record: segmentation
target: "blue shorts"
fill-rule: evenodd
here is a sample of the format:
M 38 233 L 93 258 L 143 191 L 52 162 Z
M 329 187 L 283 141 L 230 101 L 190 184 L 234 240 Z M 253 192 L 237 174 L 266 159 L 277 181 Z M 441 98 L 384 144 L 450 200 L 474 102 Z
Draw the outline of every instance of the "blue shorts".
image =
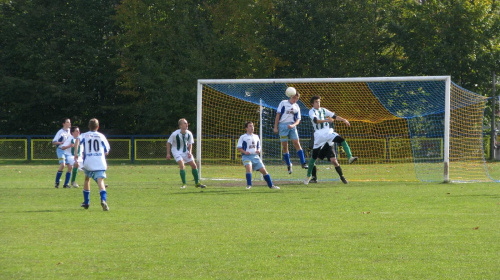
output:
M 279 123 L 279 130 L 280 142 L 284 142 L 290 140 L 288 139 L 295 140 L 299 139 L 298 133 L 296 127 L 294 127 L 291 129 L 288 128 L 288 124 L 289 125 L 293 123 Z
M 104 170 L 98 171 L 90 171 L 84 170 L 84 173 L 86 177 L 91 178 L 97 182 L 97 179 L 102 178 L 102 179 L 106 179 L 106 174 Z
M 59 162 L 59 164 L 65 163 L 68 164 L 67 155 L 66 156 L 65 151 L 58 147 L 56 150 L 56 152 Z
M 252 170 L 254 171 L 259 170 L 264 167 L 265 167 L 261 159 L 258 155 L 254 154 L 250 154 L 252 155 L 242 155 L 242 161 L 244 166 L 249 165 L 247 164 L 252 164 Z

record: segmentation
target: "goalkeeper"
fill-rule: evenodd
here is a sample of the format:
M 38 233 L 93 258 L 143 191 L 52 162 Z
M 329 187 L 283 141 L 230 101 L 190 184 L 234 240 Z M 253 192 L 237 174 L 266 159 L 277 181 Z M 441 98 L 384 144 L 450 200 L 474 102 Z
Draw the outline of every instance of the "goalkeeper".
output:
M 320 106 L 321 99 L 320 96 L 312 96 L 310 100 L 312 107 L 309 114 L 314 130 L 314 143 L 312 156 L 309 162 L 309 167 L 307 172 L 307 176 L 303 183 L 307 184 L 310 182 L 313 168 L 317 159 L 318 158 L 322 159 L 326 158 L 331 161 L 344 184 L 348 183 L 344 176 L 333 149 L 334 142 L 341 145 L 347 155 L 349 164 L 351 164 L 357 160 L 357 157 L 353 157 L 349 146 L 345 140 L 340 135 L 335 132 L 331 126 L 334 120 L 342 121 L 348 126 L 350 126 L 349 121 Z

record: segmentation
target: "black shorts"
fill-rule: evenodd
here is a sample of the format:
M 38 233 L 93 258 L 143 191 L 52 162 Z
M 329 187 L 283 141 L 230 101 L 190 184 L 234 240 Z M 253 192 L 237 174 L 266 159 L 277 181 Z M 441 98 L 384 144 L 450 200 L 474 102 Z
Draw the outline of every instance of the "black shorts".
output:
M 318 158 L 322 160 L 326 158 L 328 160 L 330 160 L 332 158 L 336 158 L 336 155 L 333 149 L 333 146 L 330 146 L 327 142 L 324 146 L 316 149 L 313 149 L 312 158 L 316 160 Z

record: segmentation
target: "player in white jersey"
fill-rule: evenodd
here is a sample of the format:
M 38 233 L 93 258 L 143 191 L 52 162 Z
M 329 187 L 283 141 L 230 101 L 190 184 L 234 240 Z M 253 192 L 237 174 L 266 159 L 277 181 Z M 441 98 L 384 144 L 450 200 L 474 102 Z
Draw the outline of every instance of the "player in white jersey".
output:
M 298 92 L 287 100 L 281 101 L 278 107 L 273 130 L 275 134 L 279 134 L 282 147 L 283 159 L 287 166 L 290 175 L 292 172 L 292 164 L 290 158 L 288 143 L 288 140 L 291 139 L 301 163 L 302 168 L 307 169 L 308 167 L 306 163 L 304 152 L 300 144 L 298 132 L 296 127 L 298 126 L 301 120 L 301 114 L 299 105 L 297 103 L 300 97 L 300 93 Z
M 70 135 L 71 120 L 68 118 L 64 118 L 61 123 L 62 123 L 62 127 L 57 133 L 53 139 L 52 144 L 56 146 L 56 153 L 58 158 L 59 166 L 58 170 L 56 174 L 55 183 L 55 188 L 59 188 L 60 180 L 63 173 L 64 168 L 67 162 L 67 158 L 63 150 L 61 149 L 62 145 Z M 71 174 L 71 168 L 69 165 L 66 175 L 66 180 L 64 181 L 69 181 Z
M 84 201 L 81 205 L 84 209 L 88 209 L 90 200 L 90 178 L 97 182 L 99 189 L 101 201 L 101 205 L 104 211 L 108 211 L 109 207 L 107 203 L 107 193 L 104 181 L 106 177 L 107 164 L 106 157 L 109 153 L 110 147 L 108 140 L 102 133 L 98 132 L 99 126 L 99 121 L 94 118 L 89 121 L 89 131 L 80 135 L 80 136 L 75 139 L 74 147 L 84 146 L 83 161 L 83 167 L 85 175 L 85 178 L 83 190 Z M 79 157 L 78 152 L 74 156 L 74 160 L 78 161 Z
M 71 135 L 62 145 L 61 149 L 64 150 L 67 157 L 68 165 L 68 169 L 72 165 L 71 181 L 69 186 L 67 181 L 64 186 L 66 188 L 72 186 L 78 189 L 79 185 L 76 182 L 76 177 L 79 168 L 83 167 L 83 162 L 82 151 L 85 145 L 79 145 L 78 152 L 79 157 L 77 162 L 74 160 L 74 156 L 75 152 L 74 144 L 76 140 L 80 135 L 80 131 L 78 126 L 72 126 L 70 131 Z
M 335 132 L 331 126 L 334 120 L 342 121 L 348 126 L 350 126 L 349 121 L 320 106 L 320 96 L 312 96 L 310 100 L 312 107 L 309 114 L 314 130 L 314 143 L 312 156 L 309 162 L 309 166 L 306 179 L 303 181 L 307 185 L 311 179 L 312 172 L 315 162 L 318 158 L 322 159 L 326 158 L 331 161 L 344 184 L 348 183 L 343 174 L 341 167 L 337 160 L 336 155 L 333 149 L 334 143 L 341 144 L 347 155 L 349 164 L 350 164 L 357 160 L 357 157 L 353 157 L 349 146 L 345 140 L 341 136 Z
M 246 122 L 244 126 L 246 133 L 240 136 L 237 145 L 237 150 L 241 153 L 243 165 L 245 166 L 246 171 L 246 175 L 247 185 L 246 189 L 251 189 L 252 185 L 252 171 L 258 170 L 262 173 L 263 177 L 267 184 L 270 189 L 281 189 L 277 186 L 274 186 L 270 175 L 267 171 L 260 157 L 260 140 L 258 135 L 253 134 L 254 130 L 254 126 L 253 122 Z
M 193 134 L 188 129 L 188 125 L 187 119 L 183 118 L 178 121 L 179 129 L 173 132 L 170 136 L 168 140 L 166 145 L 167 153 L 166 159 L 170 160 L 172 156 L 171 155 L 172 153 L 175 160 L 178 164 L 180 171 L 180 176 L 183 184 L 180 189 L 185 189 L 187 184 L 186 180 L 185 163 L 187 163 L 191 166 L 192 174 L 194 178 L 195 182 L 195 186 L 201 188 L 205 188 L 207 187 L 199 182 L 199 174 L 198 169 L 196 163 L 192 154 L 192 146 L 194 142 Z

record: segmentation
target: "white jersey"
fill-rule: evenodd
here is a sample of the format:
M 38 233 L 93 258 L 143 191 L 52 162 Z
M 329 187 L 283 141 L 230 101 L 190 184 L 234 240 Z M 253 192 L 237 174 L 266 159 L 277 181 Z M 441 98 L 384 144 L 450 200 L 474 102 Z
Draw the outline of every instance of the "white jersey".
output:
M 80 144 L 84 146 L 83 161 L 83 168 L 88 171 L 103 171 L 107 170 L 106 153 L 110 152 L 110 146 L 108 141 L 105 136 L 101 133 L 96 131 L 90 131 L 85 133 L 84 133 L 79 136 Z
M 69 127 L 67 130 L 63 129 L 60 129 L 55 136 L 52 141 L 53 142 L 60 142 L 64 143 L 71 135 Z M 58 148 L 64 146 L 62 145 L 56 145 Z
M 328 117 L 335 118 L 335 113 L 328 110 L 328 109 L 320 107 L 319 109 L 312 108 L 309 112 L 309 116 L 311 120 L 312 124 L 313 127 L 315 131 L 323 130 L 324 129 L 328 131 L 331 127 L 332 128 L 330 123 L 326 122 L 322 123 L 315 123 L 314 121 L 315 117 L 318 120 L 326 120 L 327 118 Z
M 284 100 L 282 101 L 281 101 L 277 109 L 277 113 L 281 114 L 279 122 L 282 123 L 293 123 L 297 120 L 301 120 L 300 108 L 297 102 L 293 104 L 290 103 L 289 100 Z
M 72 136 L 71 136 L 60 146 L 63 147 L 68 146 L 72 144 L 74 144 L 76 139 Z M 72 147 L 64 150 L 65 154 L 69 156 L 73 156 L 75 155 L 74 150 L 76 148 Z M 82 146 L 81 144 L 80 147 L 78 151 L 78 155 L 81 156 L 82 156 L 82 152 L 84 148 L 83 144 Z
M 258 135 L 254 134 L 250 134 L 244 133 L 246 134 L 241 135 L 239 139 L 237 144 L 237 148 L 241 148 L 245 151 L 250 152 L 250 154 L 257 154 L 256 151 L 261 149 L 260 148 L 260 140 Z
M 189 151 L 188 146 L 194 144 L 194 141 L 193 134 L 188 130 L 187 129 L 183 135 L 180 128 L 171 134 L 167 142 L 171 144 L 171 148 L 173 153 L 182 153 L 187 152 Z

